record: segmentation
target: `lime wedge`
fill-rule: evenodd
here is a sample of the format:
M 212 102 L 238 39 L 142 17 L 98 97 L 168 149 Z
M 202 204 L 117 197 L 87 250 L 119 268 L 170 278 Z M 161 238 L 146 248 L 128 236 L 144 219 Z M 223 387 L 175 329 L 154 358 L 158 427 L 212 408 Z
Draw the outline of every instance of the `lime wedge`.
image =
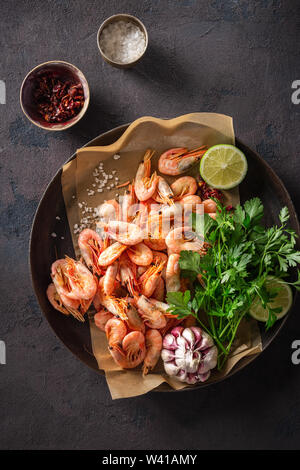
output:
M 247 161 L 245 155 L 239 149 L 232 145 L 226 144 L 220 144 L 209 148 L 201 159 L 200 166 L 200 173 L 202 178 L 208 185 L 218 189 L 230 189 L 241 183 L 245 176 L 247 171 Z
M 279 319 L 286 315 L 290 308 L 292 304 L 293 296 L 290 286 L 280 279 L 273 277 L 268 277 L 265 282 L 265 286 L 267 290 L 277 288 L 275 289 L 280 289 L 273 301 L 269 304 L 271 308 L 282 308 L 281 312 L 276 314 L 277 319 Z M 263 307 L 258 296 L 254 300 L 249 310 L 249 314 L 254 318 L 259 321 L 267 322 L 268 318 L 268 310 Z

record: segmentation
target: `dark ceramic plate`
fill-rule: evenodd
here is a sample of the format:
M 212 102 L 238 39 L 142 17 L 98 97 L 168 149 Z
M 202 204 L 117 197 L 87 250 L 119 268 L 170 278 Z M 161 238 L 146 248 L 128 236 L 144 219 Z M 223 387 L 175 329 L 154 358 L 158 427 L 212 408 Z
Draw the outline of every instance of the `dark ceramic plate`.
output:
M 63 198 L 61 184 L 61 170 L 59 170 L 48 186 L 39 204 L 33 223 L 30 244 L 30 263 L 33 286 L 41 308 L 49 323 L 56 334 L 69 350 L 87 365 L 102 375 L 103 371 L 99 370 L 95 357 L 93 356 L 88 322 L 83 324 L 70 318 L 66 322 L 66 317 L 54 309 L 48 301 L 45 293 L 50 280 L 49 274 L 52 261 L 65 255 L 74 256 L 73 248 Z M 290 226 L 300 235 L 299 225 L 294 207 L 288 192 L 280 179 L 265 161 L 255 152 L 243 144 L 240 140 L 236 139 L 236 144 L 246 155 L 248 162 L 248 173 L 240 188 L 240 193 L 242 202 L 253 196 L 257 196 L 261 198 L 265 207 L 265 222 L 267 226 L 278 222 L 277 216 L 282 206 L 287 206 L 290 213 Z M 128 124 L 108 131 L 89 142 L 86 146 L 109 145 L 118 139 L 127 128 Z M 275 324 L 273 328 L 266 333 L 262 327 L 261 331 L 263 350 L 270 344 L 286 321 L 287 316 Z M 257 355 L 244 358 L 238 363 L 227 377 L 237 372 L 254 360 Z M 171 390 L 167 385 L 161 385 L 158 390 Z M 192 387 L 193 388 L 206 386 L 210 384 L 199 384 Z M 54 232 L 58 235 L 55 239 L 49 235 Z M 76 157 L 74 153 L 69 161 Z M 59 238 L 64 235 L 63 241 Z M 59 216 L 60 220 L 55 219 Z

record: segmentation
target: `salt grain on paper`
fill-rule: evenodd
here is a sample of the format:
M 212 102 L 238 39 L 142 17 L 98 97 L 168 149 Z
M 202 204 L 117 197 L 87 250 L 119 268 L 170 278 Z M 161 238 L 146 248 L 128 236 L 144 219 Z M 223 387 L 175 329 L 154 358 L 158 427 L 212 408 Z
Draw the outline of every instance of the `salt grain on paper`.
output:
M 144 52 L 146 45 L 146 40 L 145 35 L 139 27 L 132 22 L 127 22 L 120 20 L 112 23 L 105 27 L 102 32 L 100 38 L 100 47 L 103 53 L 110 59 L 115 62 L 124 63 L 129 63 L 138 59 Z
M 117 174 L 117 170 L 114 169 L 107 173 L 105 172 L 103 163 L 99 163 L 100 174 L 96 167 L 92 173 L 93 179 L 92 187 L 95 189 L 86 188 L 88 198 L 104 191 L 111 191 L 115 187 L 116 183 L 119 179 L 117 176 L 112 176 Z M 87 228 L 93 228 L 99 219 L 99 215 L 96 208 L 89 207 L 85 201 L 77 202 L 77 204 L 81 212 L 81 216 L 79 224 L 74 224 L 73 231 L 74 235 L 79 235 L 81 231 Z M 116 160 L 120 159 L 120 155 L 117 154 L 112 157 Z M 102 175 L 103 179 L 101 179 L 97 176 Z M 53 233 L 52 236 L 56 238 L 56 234 Z M 120 196 L 116 193 L 116 197 Z M 61 239 L 65 239 L 62 236 Z

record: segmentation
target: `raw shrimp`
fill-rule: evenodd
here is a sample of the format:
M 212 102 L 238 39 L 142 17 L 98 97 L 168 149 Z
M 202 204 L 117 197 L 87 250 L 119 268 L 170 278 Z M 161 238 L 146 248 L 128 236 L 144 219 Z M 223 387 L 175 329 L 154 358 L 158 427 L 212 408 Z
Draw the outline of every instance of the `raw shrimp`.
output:
M 166 236 L 170 231 L 172 226 L 175 219 L 181 219 L 182 212 L 182 207 L 180 203 L 176 203 L 170 206 L 166 205 L 160 206 L 160 210 L 151 211 L 148 217 L 147 223 L 144 232 L 146 236 L 147 233 L 147 239 L 150 243 L 145 242 L 150 248 L 158 251 L 166 249 L 165 240 Z
M 111 314 L 108 310 L 104 309 L 99 310 L 94 316 L 94 322 L 95 324 L 100 330 L 105 331 L 105 326 L 108 321 L 109 320 L 114 318 L 113 314 Z
M 198 187 L 197 182 L 195 178 L 190 176 L 183 176 L 174 181 L 171 185 L 171 188 L 173 192 L 175 199 L 180 199 L 184 196 L 188 195 L 192 195 L 196 194 Z
M 174 196 L 172 189 L 164 178 L 160 176 L 158 176 L 158 182 L 156 190 L 153 196 L 152 196 L 155 201 L 161 203 L 172 205 Z
M 102 309 L 102 305 L 100 301 L 100 298 L 99 291 L 98 289 L 93 299 L 93 303 L 94 307 L 96 310 L 97 311 L 101 310 Z
M 158 265 L 161 261 L 165 262 L 165 265 L 162 271 L 162 277 L 165 281 L 166 277 L 166 267 L 168 260 L 168 256 L 164 253 L 160 251 L 153 250 L 152 252 L 153 254 L 153 264 Z
M 178 254 L 170 254 L 169 256 L 167 265 L 166 270 L 166 288 L 167 292 L 172 292 L 179 291 L 181 286 L 180 279 L 180 274 L 179 261 L 180 255 Z
M 166 151 L 160 156 L 158 164 L 158 168 L 161 173 L 169 175 L 177 175 L 181 174 L 186 171 L 199 160 L 206 151 L 208 147 L 204 146 L 188 151 L 188 148 L 173 148 Z
M 121 209 L 119 203 L 114 199 L 105 202 L 98 208 L 97 212 L 102 221 L 106 222 L 107 223 L 110 221 L 116 221 L 120 220 L 121 214 Z
M 105 294 L 103 290 L 103 278 L 101 278 L 99 282 L 98 297 L 100 304 L 116 317 L 120 317 L 123 320 L 127 320 L 127 314 L 126 314 L 128 307 L 128 303 L 126 298 L 118 298 L 111 295 Z
M 83 315 L 86 313 L 93 301 L 93 298 L 91 298 L 87 300 L 81 299 L 80 300 L 80 310 Z
M 152 297 L 149 300 L 152 304 L 162 312 L 165 316 L 173 318 L 175 316 L 168 312 L 168 311 L 170 307 L 168 304 L 162 301 L 160 301 Z
M 137 331 L 132 331 L 125 336 L 122 342 L 122 351 L 115 349 L 110 350 L 112 356 L 117 364 L 121 367 L 127 369 L 135 368 L 144 360 L 146 352 L 145 341 L 145 336 L 141 332 Z
M 182 214 L 182 207 L 180 203 L 178 202 L 177 202 L 170 206 L 168 205 L 162 205 L 160 209 L 160 213 L 164 219 L 168 218 L 171 220 L 173 220 L 177 218 L 180 218 Z
M 136 200 L 134 188 L 134 183 L 132 183 L 129 187 L 129 189 L 125 191 L 125 192 L 122 198 L 121 209 L 122 207 L 122 220 L 126 222 L 132 222 L 136 216 L 137 210 Z
M 163 301 L 165 296 L 165 283 L 163 278 L 164 277 L 160 277 L 158 280 L 157 285 L 154 291 L 153 292 L 152 297 L 156 299 L 156 300 Z M 163 276 L 163 272 L 162 271 L 162 276 Z
M 155 192 L 158 182 L 158 178 L 155 172 L 150 177 L 151 171 L 151 159 L 154 152 L 150 150 L 147 150 L 144 156 L 143 162 L 139 166 L 136 174 L 135 181 L 135 185 L 134 187 L 136 195 L 139 201 L 144 201 L 152 197 Z
M 160 251 L 166 250 L 167 248 L 167 246 L 165 240 L 166 239 L 160 238 L 153 239 L 149 237 L 149 238 L 144 240 L 144 242 L 147 246 L 153 250 Z
M 217 206 L 215 202 L 211 199 L 207 199 L 203 201 L 204 208 L 204 212 L 207 213 L 216 213 Z
M 157 363 L 159 359 L 162 348 L 162 337 L 159 331 L 155 329 L 151 329 L 146 332 L 145 336 L 146 348 L 146 353 L 143 365 L 143 375 L 146 375 L 149 371 L 153 370 Z
M 101 305 L 102 305 L 108 310 L 115 316 L 120 318 L 123 320 L 127 320 L 127 304 L 126 299 L 122 298 L 119 298 L 111 296 L 103 296 L 103 294 L 100 298 Z
M 71 298 L 89 300 L 94 297 L 97 289 L 97 283 L 94 277 L 91 273 L 80 261 L 76 261 L 68 257 L 65 258 L 67 262 L 64 268 L 64 272 L 68 279 L 71 290 L 67 296 Z
M 52 282 L 48 287 L 46 293 L 48 299 L 51 304 L 55 309 L 59 311 L 65 315 L 72 315 L 78 320 L 84 323 L 84 318 L 82 314 L 77 310 L 80 306 L 80 300 L 70 299 L 63 295 L 60 296 L 57 292 L 55 285 Z
M 60 297 L 63 304 L 66 308 L 70 310 L 73 309 L 78 309 L 80 306 L 81 301 L 78 299 L 76 299 L 68 298 L 66 295 L 62 294 L 61 293 Z
M 171 231 L 166 238 L 166 243 L 170 253 L 174 253 L 179 254 L 183 250 L 191 251 L 202 252 L 203 248 L 203 241 L 199 239 L 190 227 L 178 227 Z
M 127 251 L 128 256 L 133 263 L 139 266 L 148 266 L 153 260 L 153 254 L 151 249 L 146 245 L 142 242 L 134 246 L 128 248 Z
M 128 318 L 126 321 L 127 325 L 130 330 L 139 331 L 143 333 L 145 332 L 145 325 L 142 319 L 137 310 L 132 303 L 133 299 L 128 299 L 129 304 L 127 312 L 127 316 Z
M 134 223 L 139 226 L 143 231 L 147 225 L 148 219 L 150 212 L 157 208 L 158 208 L 159 211 L 160 205 L 161 204 L 157 204 L 156 201 L 151 198 L 146 201 L 143 201 L 139 202 L 137 209 L 136 215 L 133 222 Z
M 148 298 L 142 295 L 136 299 L 136 302 L 139 312 L 149 328 L 159 329 L 165 327 L 166 323 L 166 319 L 164 315 L 161 310 L 154 305 Z
M 137 266 L 137 279 L 143 274 L 146 272 L 149 267 L 150 266 Z
M 55 286 L 57 292 L 59 296 L 62 294 L 67 295 L 68 291 L 69 291 L 68 280 L 64 274 L 63 268 L 66 264 L 66 260 L 64 259 L 59 259 L 54 262 L 53 262 L 51 266 L 51 270 L 50 274 L 53 282 Z
M 100 255 L 103 250 L 103 242 L 99 234 L 93 230 L 89 229 L 84 229 L 80 234 L 78 238 L 78 243 L 80 250 L 82 256 L 88 268 L 99 275 L 103 272 L 98 264 L 98 259 Z
M 70 313 L 69 309 L 65 306 L 62 300 L 62 297 L 58 294 L 55 286 L 54 283 L 50 283 L 46 291 L 46 294 L 49 301 L 54 308 L 62 313 L 66 315 L 69 315 Z M 69 299 L 72 303 L 74 302 L 76 306 L 75 308 L 78 308 L 79 304 L 78 300 Z M 64 299 L 67 299 L 66 295 L 65 297 L 64 295 Z
M 157 286 L 160 276 L 161 278 L 161 273 L 164 267 L 165 263 L 164 260 L 157 265 L 151 265 L 143 275 L 139 278 L 139 282 L 141 293 L 147 297 L 151 297 L 154 291 Z
M 127 333 L 127 328 L 125 323 L 121 320 L 116 318 L 112 318 L 107 321 L 105 327 L 105 331 L 108 342 L 109 348 L 111 350 L 116 350 L 120 352 L 122 355 L 122 342 Z
M 150 238 L 155 239 L 165 239 L 166 235 L 168 234 L 170 230 L 172 225 L 173 219 L 169 217 L 164 218 L 161 212 L 158 213 L 152 214 L 149 215 L 149 216 L 145 230 L 145 234 L 146 232 Z
M 182 221 L 183 208 L 181 204 L 178 202 L 171 205 L 164 205 L 160 206 L 160 210 L 151 211 L 149 215 L 145 231 L 152 239 L 164 239 L 170 231 L 174 221 Z
M 170 307 L 169 304 L 166 303 L 162 301 L 160 301 L 152 297 L 152 298 L 149 299 L 150 302 L 165 315 L 166 319 L 171 318 L 171 319 L 176 318 L 177 320 L 177 315 L 173 315 L 173 314 L 169 312 Z
M 121 243 L 125 245 L 135 245 L 143 241 L 144 237 L 144 233 L 138 225 L 131 223 L 120 221 L 111 221 L 107 227 L 107 232 L 110 237 Z
M 180 200 L 180 204 L 184 207 L 184 211 L 193 212 L 203 213 L 203 206 L 201 205 L 202 201 L 200 197 L 196 195 L 185 195 L 187 196 L 183 196 Z
M 98 262 L 99 266 L 106 266 L 110 265 L 115 262 L 128 247 L 122 243 L 116 242 L 115 243 L 111 245 L 103 251 L 99 257 Z
M 134 296 L 138 294 L 137 285 L 136 275 L 136 271 L 135 267 L 128 257 L 126 253 L 125 253 L 121 256 L 120 261 L 120 276 L 121 284 L 126 287 L 129 292 L 132 296 Z
M 119 265 L 118 260 L 113 263 L 107 267 L 105 274 L 103 277 L 103 289 L 105 294 L 110 295 L 114 293 L 116 282 L 116 278 L 118 273 L 119 267 Z
M 70 298 L 88 300 L 94 297 L 97 289 L 97 284 L 92 274 L 80 261 L 76 261 L 68 257 L 64 259 L 58 260 L 53 263 L 51 267 L 51 276 L 54 284 L 59 295 L 63 294 Z

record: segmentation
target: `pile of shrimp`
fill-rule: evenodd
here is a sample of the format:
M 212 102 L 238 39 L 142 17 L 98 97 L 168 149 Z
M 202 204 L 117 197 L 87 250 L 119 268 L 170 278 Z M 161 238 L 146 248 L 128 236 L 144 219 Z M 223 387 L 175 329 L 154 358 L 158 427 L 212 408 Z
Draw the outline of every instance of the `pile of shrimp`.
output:
M 202 200 L 203 192 L 203 182 L 198 182 L 193 176 L 180 176 L 199 160 L 207 149 L 205 146 L 189 151 L 185 148 L 173 148 L 163 153 L 158 160 L 158 169 L 161 174 L 178 177 L 169 185 L 165 178 L 155 172 L 151 173 L 151 159 L 154 152 L 148 149 L 137 169 L 135 178 L 119 202 L 115 199 L 104 202 L 99 208 L 99 222 L 96 231 L 85 229 L 79 234 L 78 243 L 81 254 L 81 261 L 76 261 L 68 257 L 55 261 L 51 268 L 52 281 L 47 290 L 48 299 L 55 308 L 66 315 L 72 315 L 80 321 L 84 321 L 84 316 L 92 303 L 97 311 L 94 317 L 95 326 L 106 333 L 109 350 L 115 362 L 124 369 L 133 368 L 143 363 L 142 370 L 145 375 L 155 367 L 159 359 L 162 347 L 162 340 L 167 331 L 182 322 L 168 312 L 169 306 L 165 301 L 166 292 L 185 290 L 186 285 L 180 277 L 179 259 L 181 250 L 192 250 L 201 254 L 205 254 L 205 243 L 197 237 L 189 225 L 189 217 L 192 212 L 204 211 L 214 218 L 216 211 L 216 203 L 211 199 Z M 186 318 L 183 322 L 184 326 L 194 325 L 194 318 Z M 205 194 L 209 195 L 208 187 L 205 187 Z

